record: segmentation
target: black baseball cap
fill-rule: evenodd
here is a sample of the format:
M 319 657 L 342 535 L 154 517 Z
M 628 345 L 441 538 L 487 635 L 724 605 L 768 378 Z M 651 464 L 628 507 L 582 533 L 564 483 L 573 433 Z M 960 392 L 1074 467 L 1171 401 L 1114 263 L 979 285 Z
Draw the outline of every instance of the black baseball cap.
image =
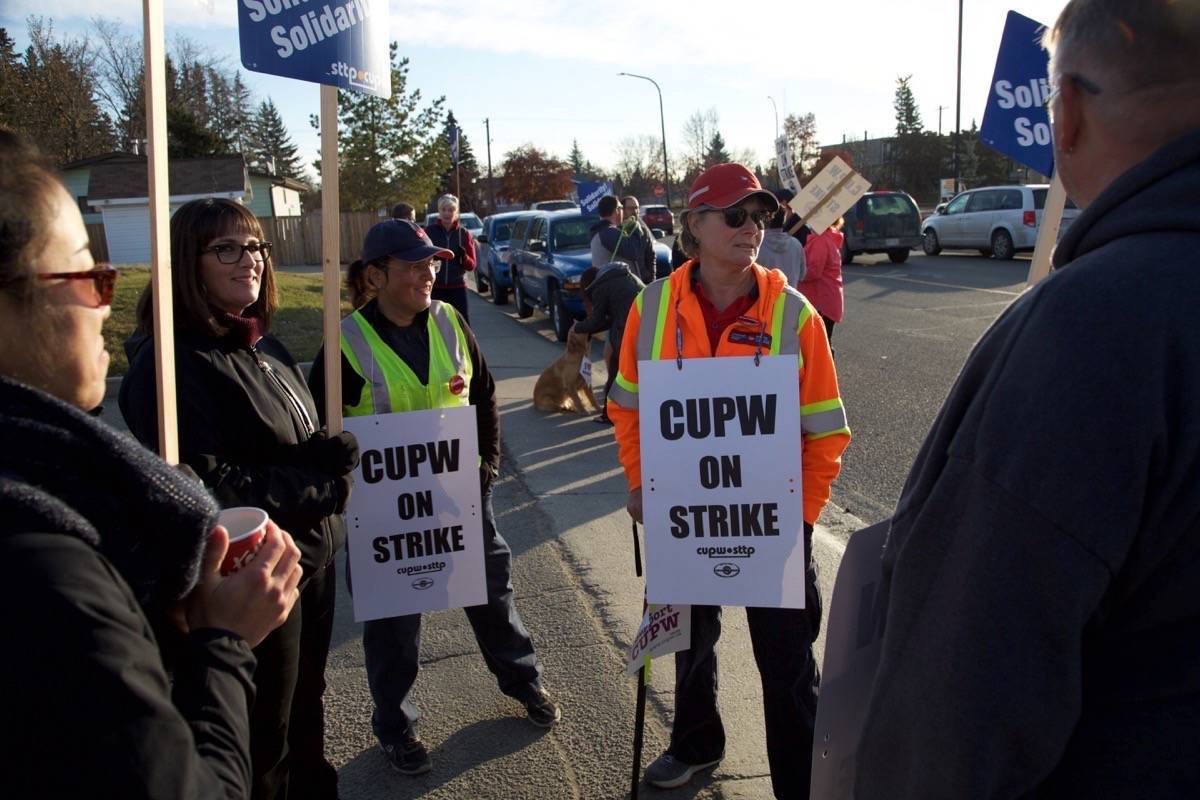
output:
M 402 261 L 413 262 L 421 261 L 431 256 L 445 260 L 454 259 L 453 251 L 433 245 L 426 231 L 411 221 L 400 219 L 390 219 L 373 225 L 365 236 L 362 249 L 362 261 L 368 262 L 387 257 L 393 257 Z

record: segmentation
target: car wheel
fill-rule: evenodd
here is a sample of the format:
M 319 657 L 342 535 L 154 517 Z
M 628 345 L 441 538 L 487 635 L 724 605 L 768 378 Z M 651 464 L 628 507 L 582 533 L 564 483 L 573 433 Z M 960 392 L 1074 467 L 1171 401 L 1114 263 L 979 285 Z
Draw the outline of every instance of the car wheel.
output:
M 893 263 L 903 263 L 909 258 L 909 250 L 905 249 L 894 249 L 888 251 L 889 260 Z
M 850 264 L 853 262 L 854 256 L 855 254 L 848 249 L 845 242 L 843 242 L 841 253 L 843 265 Z
M 1005 230 L 1001 229 L 996 231 L 992 237 L 992 253 L 993 257 L 999 260 L 1009 260 L 1013 258 L 1014 252 L 1013 242 L 1010 234 Z
M 557 340 L 563 342 L 567 340 L 574 319 L 563 303 L 559 290 L 556 286 L 552 286 L 549 292 L 549 308 L 551 320 Z
M 931 228 L 924 231 L 922 243 L 922 248 L 924 253 L 929 256 L 936 256 L 941 252 L 941 248 L 936 231 Z
M 518 317 L 523 319 L 531 316 L 534 310 L 533 306 L 529 304 L 524 292 L 519 274 L 513 271 L 513 281 L 514 303 L 516 307 L 516 312 Z
M 492 292 L 493 300 L 496 305 L 505 305 L 508 301 L 508 288 L 494 283 L 491 288 Z

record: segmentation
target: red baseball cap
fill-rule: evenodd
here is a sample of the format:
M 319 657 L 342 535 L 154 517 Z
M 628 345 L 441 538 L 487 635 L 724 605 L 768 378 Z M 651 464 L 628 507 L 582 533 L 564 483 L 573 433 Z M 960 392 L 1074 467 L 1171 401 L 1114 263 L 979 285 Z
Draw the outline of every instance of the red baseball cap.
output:
M 752 195 L 759 195 L 769 210 L 774 211 L 780 207 L 775 196 L 763 188 L 754 173 L 741 164 L 731 162 L 714 165 L 700 174 L 693 183 L 688 195 L 687 208 L 692 209 L 703 207 L 722 209 L 736 205 Z

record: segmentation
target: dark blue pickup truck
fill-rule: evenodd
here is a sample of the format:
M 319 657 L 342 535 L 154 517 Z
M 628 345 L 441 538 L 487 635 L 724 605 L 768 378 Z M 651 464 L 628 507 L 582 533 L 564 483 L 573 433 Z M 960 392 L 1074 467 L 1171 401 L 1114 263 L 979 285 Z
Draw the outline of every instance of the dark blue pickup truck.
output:
M 550 317 L 557 339 L 564 342 L 574 321 L 585 318 L 585 310 L 579 283 L 580 274 L 591 265 L 591 228 L 600 220 L 597 215 L 583 213 L 577 210 L 535 211 L 522 214 L 513 222 L 508 254 L 517 315 L 527 319 L 539 307 Z M 660 274 L 669 273 L 670 249 L 656 241 L 655 248 Z

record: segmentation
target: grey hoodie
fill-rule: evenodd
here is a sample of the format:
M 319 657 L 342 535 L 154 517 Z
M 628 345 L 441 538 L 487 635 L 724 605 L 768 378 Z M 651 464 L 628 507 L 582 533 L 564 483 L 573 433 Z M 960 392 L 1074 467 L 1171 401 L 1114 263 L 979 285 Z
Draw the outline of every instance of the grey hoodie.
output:
M 784 230 L 771 228 L 766 231 L 756 262 L 765 267 L 780 269 L 787 278 L 788 285 L 794 288 L 803 280 L 806 272 L 805 254 L 803 245 Z

